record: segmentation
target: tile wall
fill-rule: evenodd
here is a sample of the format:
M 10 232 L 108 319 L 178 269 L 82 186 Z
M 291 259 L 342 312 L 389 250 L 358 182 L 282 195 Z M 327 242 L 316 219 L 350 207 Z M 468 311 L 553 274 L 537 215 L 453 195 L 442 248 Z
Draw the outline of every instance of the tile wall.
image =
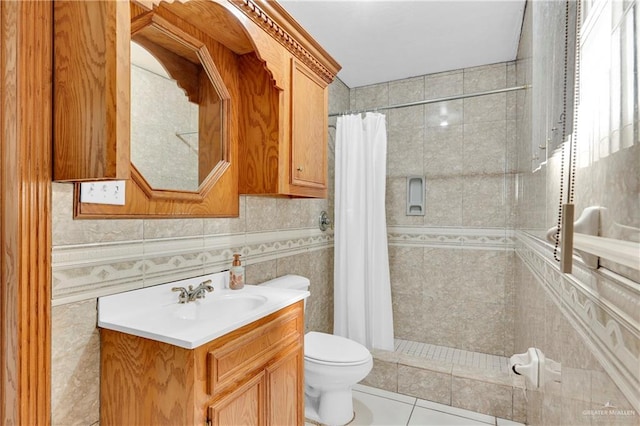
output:
M 533 172 L 531 167 L 532 149 L 540 144 L 533 138 L 538 134 L 545 134 L 543 115 L 531 107 L 536 103 L 531 91 L 522 91 L 517 98 L 517 153 L 518 157 L 516 210 L 515 307 L 515 352 L 524 352 L 528 347 L 537 346 L 548 356 L 562 363 L 562 382 L 549 384 L 538 390 L 528 389 L 528 425 L 545 424 L 638 424 L 640 420 L 640 283 L 638 271 L 601 261 L 599 270 L 589 270 L 576 256 L 572 275 L 561 274 L 553 255 L 553 247 L 544 240 L 545 231 L 556 224 L 560 181 L 560 156 L 558 151 L 548 154 L 546 163 Z M 575 201 L 577 214 L 589 205 L 606 206 L 608 213 L 602 218 L 601 227 L 605 235 L 620 239 L 625 236 L 610 234 L 613 221 L 629 227 L 640 227 L 639 183 L 640 167 L 640 145 L 637 138 L 638 124 L 636 114 L 635 139 L 627 147 L 600 157 L 592 155 L 598 147 L 586 148 L 592 161 L 583 162 L 576 172 Z M 529 84 L 545 77 L 539 59 L 550 52 L 541 51 L 533 32 L 538 25 L 551 25 L 544 19 L 559 2 L 531 2 L 527 5 L 518 55 L 516 76 L 518 84 Z M 613 3 L 621 17 L 625 9 L 631 18 L 638 19 L 637 1 Z
M 513 246 L 510 238 L 514 224 L 515 142 L 515 93 L 511 92 L 383 111 L 387 116 L 388 138 L 387 161 L 387 221 L 391 237 L 389 247 L 395 334 L 397 338 L 498 355 L 511 354 L 513 349 L 512 318 Z M 491 65 L 422 76 L 351 89 L 351 110 L 373 109 L 395 104 L 510 87 L 515 85 L 515 63 L 499 63 Z M 425 216 L 406 216 L 406 177 L 412 175 L 426 176 Z M 473 235 L 475 244 L 465 243 Z
M 317 200 L 240 196 L 240 217 L 225 219 L 91 220 L 73 221 L 72 185 L 53 183 L 53 189 L 52 409 L 52 425 L 95 424 L 99 421 L 99 364 L 100 348 L 96 306 L 98 296 L 227 269 L 230 265 L 232 252 L 241 252 L 245 261 L 247 283 L 257 283 L 286 274 L 298 274 L 311 278 L 311 295 L 307 302 L 306 325 L 307 330 L 331 332 L 333 321 L 333 253 L 331 232 L 321 233 L 316 226 L 321 210 L 331 211 L 333 197 Z M 349 89 L 337 80 L 330 88 L 330 110 L 343 111 L 349 106 Z M 329 163 L 333 164 L 333 132 L 329 138 Z M 333 195 L 333 174 L 330 169 L 329 193 Z

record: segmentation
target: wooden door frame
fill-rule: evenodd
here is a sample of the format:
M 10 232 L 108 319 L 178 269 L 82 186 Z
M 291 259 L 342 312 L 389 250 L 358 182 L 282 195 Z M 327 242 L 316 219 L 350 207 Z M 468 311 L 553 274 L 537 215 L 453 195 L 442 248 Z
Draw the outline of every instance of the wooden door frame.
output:
M 48 425 L 51 420 L 51 365 L 50 358 L 51 336 L 51 187 L 52 172 L 51 161 L 52 115 L 52 0 L 0 1 L 0 251 L 0 425 Z

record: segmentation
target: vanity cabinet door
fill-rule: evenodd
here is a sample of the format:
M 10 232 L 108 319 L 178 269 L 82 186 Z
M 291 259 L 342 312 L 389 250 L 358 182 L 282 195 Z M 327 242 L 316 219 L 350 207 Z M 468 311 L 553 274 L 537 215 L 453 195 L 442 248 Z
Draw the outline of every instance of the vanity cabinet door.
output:
M 297 195 L 317 197 L 326 197 L 327 179 L 327 155 L 328 109 L 327 86 L 325 82 L 303 64 L 295 59 L 291 59 L 291 121 L 290 126 L 291 150 L 290 169 L 292 192 Z
M 264 404 L 265 398 L 265 374 L 262 372 L 249 381 L 209 407 L 209 418 L 212 426 L 225 426 L 232 425 L 260 426 L 265 425 L 265 408 Z
M 302 425 L 304 421 L 304 408 L 303 391 L 304 379 L 302 374 L 303 368 L 303 351 L 300 344 L 294 344 L 275 362 L 266 368 L 267 396 L 267 409 L 268 425 L 272 426 L 283 425 Z

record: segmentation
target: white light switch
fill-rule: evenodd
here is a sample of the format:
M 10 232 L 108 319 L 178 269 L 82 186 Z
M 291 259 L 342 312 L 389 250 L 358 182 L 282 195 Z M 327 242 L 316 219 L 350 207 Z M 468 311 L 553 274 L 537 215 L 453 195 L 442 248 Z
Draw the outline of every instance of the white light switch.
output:
M 125 180 L 116 180 L 114 181 L 108 181 L 86 182 L 81 183 L 80 197 L 80 201 L 84 203 L 93 203 L 102 204 L 121 205 L 125 204 Z

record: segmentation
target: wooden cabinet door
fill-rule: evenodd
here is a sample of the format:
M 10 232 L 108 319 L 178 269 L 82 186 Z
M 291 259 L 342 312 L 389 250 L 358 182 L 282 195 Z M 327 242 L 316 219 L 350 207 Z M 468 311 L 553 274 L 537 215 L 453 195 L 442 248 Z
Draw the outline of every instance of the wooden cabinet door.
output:
M 265 373 L 261 372 L 249 381 L 215 403 L 209 407 L 209 418 L 212 426 L 227 426 L 232 425 L 255 426 L 261 426 L 265 425 Z
M 269 366 L 266 370 L 267 392 L 267 410 L 268 426 L 287 426 L 300 425 L 304 423 L 303 378 L 303 351 L 301 345 L 297 344 L 290 347 L 279 360 Z
M 304 65 L 292 58 L 291 77 L 291 158 L 290 166 L 291 184 L 309 189 L 307 195 L 314 196 L 326 197 L 327 167 L 327 133 L 328 129 L 327 102 L 327 92 L 326 83 Z

